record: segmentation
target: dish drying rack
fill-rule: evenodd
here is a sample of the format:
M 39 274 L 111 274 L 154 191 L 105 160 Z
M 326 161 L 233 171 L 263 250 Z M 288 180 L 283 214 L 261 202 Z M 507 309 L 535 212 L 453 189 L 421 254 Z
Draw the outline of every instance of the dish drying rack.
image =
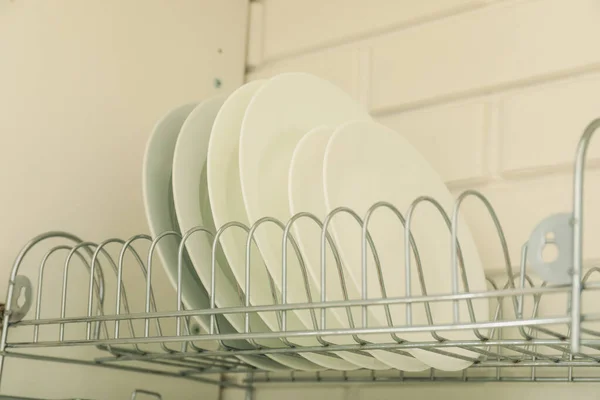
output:
M 87 242 L 69 233 L 56 231 L 39 235 L 26 244 L 17 257 L 11 272 L 0 340 L 0 380 L 8 357 L 92 366 L 160 375 L 246 390 L 247 399 L 252 399 L 254 385 L 272 382 L 388 382 L 439 381 L 600 382 L 600 332 L 584 325 L 600 320 L 600 313 L 582 313 L 582 296 L 600 290 L 600 282 L 591 281 L 600 268 L 582 269 L 584 166 L 590 139 L 600 125 L 600 118 L 591 122 L 583 133 L 576 154 L 573 194 L 574 205 L 570 225 L 573 248 L 570 283 L 557 285 L 542 283 L 537 285 L 527 269 L 527 243 L 523 245 L 519 270 L 513 270 L 502 226 L 490 202 L 479 192 L 467 190 L 457 198 L 452 216 L 447 215 L 434 199 L 426 197 L 416 198 L 405 217 L 388 203 L 375 204 L 368 213 L 383 208 L 391 210 L 408 233 L 414 208 L 421 203 L 431 203 L 448 225 L 448 237 L 453 243 L 449 266 L 452 270 L 452 293 L 428 295 L 424 280 L 420 282 L 423 295 L 394 298 L 385 296 L 385 285 L 381 279 L 382 297 L 368 298 L 334 301 L 311 299 L 308 283 L 304 282 L 312 302 L 290 303 L 286 299 L 287 260 L 282 260 L 283 290 L 279 296 L 273 288 L 273 305 L 251 305 L 249 297 L 250 282 L 246 278 L 245 291 L 240 290 L 240 307 L 218 308 L 214 306 L 219 284 L 214 277 L 216 250 L 212 254 L 211 308 L 187 311 L 182 304 L 181 276 L 169 311 L 157 310 L 152 281 L 152 261 L 160 241 L 167 237 L 177 237 L 179 241 L 179 272 L 183 266 L 186 240 L 193 234 L 207 231 L 197 227 L 182 235 L 168 231 L 155 238 L 140 234 L 126 240 L 110 239 L 100 243 Z M 263 371 L 241 360 L 238 356 L 263 356 L 271 354 L 298 355 L 303 352 L 320 353 L 334 357 L 337 351 L 363 352 L 369 350 L 392 351 L 407 355 L 408 349 L 421 349 L 463 359 L 464 355 L 448 352 L 449 347 L 467 349 L 476 354 L 471 367 L 458 372 L 430 370 L 418 373 L 389 370 L 341 372 Z M 465 198 L 474 198 L 483 204 L 496 228 L 505 263 L 502 279 L 487 277 L 491 290 L 470 293 L 457 236 L 458 215 Z M 388 327 L 363 325 L 367 318 L 354 322 L 349 311 L 349 329 L 332 329 L 327 326 L 326 311 L 331 308 L 360 308 L 364 314 L 368 307 L 387 307 L 423 305 L 428 315 L 428 325 L 416 326 L 411 320 L 395 321 L 388 317 Z M 300 267 L 304 268 L 298 248 L 290 232 L 290 226 L 300 218 L 310 219 L 322 227 L 322 248 L 327 244 L 335 252 L 327 230 L 329 222 L 336 214 L 351 214 L 362 228 L 364 220 L 350 209 L 335 209 L 323 222 L 308 213 L 298 214 L 287 223 L 266 217 L 250 227 L 235 222 L 225 225 L 212 236 L 214 247 L 226 229 L 245 229 L 249 237 L 246 255 L 248 261 L 254 231 L 262 224 L 273 223 L 283 230 L 283 249 L 288 243 L 300 260 Z M 42 292 L 50 278 L 44 270 L 50 258 L 56 259 L 59 253 L 64 254 L 59 263 L 63 266 L 60 302 L 49 305 L 42 301 Z M 87 267 L 86 294 L 76 299 L 68 296 L 69 267 L 76 258 Z M 295 310 L 311 310 L 314 323 L 313 330 L 293 331 L 287 330 L 286 315 Z M 276 313 L 280 330 L 267 332 L 253 332 L 248 321 L 251 314 Z M 565 298 L 562 315 L 549 317 L 539 316 L 539 308 L 546 298 L 562 294 Z M 219 319 L 235 313 L 244 315 L 246 331 L 237 333 L 219 332 Z M 453 305 L 452 322 L 436 323 L 429 309 L 430 302 L 446 302 Z M 483 298 L 497 301 L 489 321 L 477 321 L 471 303 Z M 31 282 L 21 270 L 32 253 L 44 254 L 37 264 L 35 299 Z M 123 270 L 138 267 L 144 278 L 143 290 L 125 283 Z M 145 294 L 144 312 L 131 312 L 127 295 L 133 292 Z M 474 332 L 473 340 L 449 340 L 444 338 L 444 331 L 466 330 Z M 429 332 L 432 340 L 420 342 L 402 341 L 401 335 L 415 332 Z M 338 345 L 326 341 L 331 334 L 353 336 L 356 344 Z M 292 345 L 293 338 L 315 337 L 322 345 L 306 347 Z M 84 315 L 67 316 L 67 304 L 86 304 Z M 74 348 L 96 348 L 94 356 L 69 355 L 67 350 Z M 210 329 L 202 332 L 192 321 L 192 317 L 204 317 L 210 321 Z M 369 343 L 369 334 L 390 334 L 389 343 Z M 262 339 L 281 340 L 281 347 L 269 348 L 256 343 Z M 469 316 L 467 323 L 459 315 L 459 302 L 466 302 Z M 60 317 L 43 317 L 43 309 L 60 309 Z M 368 229 L 364 228 L 361 246 L 371 245 Z M 112 290 L 106 285 L 105 278 L 114 272 L 115 284 Z M 252 346 L 243 349 L 232 347 L 234 341 L 245 341 Z M 119 246 L 119 257 L 111 256 L 106 248 Z M 105 306 L 108 298 L 115 298 L 115 308 L 110 310 Z M 218 349 L 203 349 L 203 343 L 219 343 Z M 525 312 L 526 297 L 534 302 L 531 312 Z M 320 265 L 324 277 L 326 268 L 342 268 L 338 265 Z M 144 253 L 137 250 L 141 242 L 150 247 Z M 412 254 L 419 255 L 416 244 L 411 242 Z M 416 256 L 416 269 L 419 274 L 422 268 Z M 127 254 L 133 257 L 133 262 L 125 262 Z M 51 348 L 57 355 L 48 355 Z

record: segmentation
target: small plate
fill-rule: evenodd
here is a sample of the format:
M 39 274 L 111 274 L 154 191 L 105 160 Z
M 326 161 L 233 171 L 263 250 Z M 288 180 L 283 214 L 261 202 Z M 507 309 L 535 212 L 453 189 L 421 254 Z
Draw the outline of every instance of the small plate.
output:
M 323 161 L 328 142 L 336 129 L 324 126 L 312 130 L 300 140 L 294 151 L 289 172 L 289 201 L 291 214 L 306 212 L 313 213 L 322 223 L 326 217 L 325 196 L 323 186 Z M 307 267 L 313 285 L 321 294 L 321 229 L 314 221 L 307 219 L 297 219 L 292 228 Z M 430 368 L 412 356 L 395 352 L 383 352 L 388 354 L 384 363 L 371 356 L 362 355 L 357 353 L 347 353 L 347 359 L 368 369 L 389 369 L 390 367 L 406 371 L 422 371 Z M 338 269 L 331 249 L 328 245 L 326 257 L 326 301 L 344 300 L 343 292 Z M 327 316 L 327 329 L 350 328 L 351 326 L 345 309 L 339 308 L 329 308 Z M 333 336 L 327 339 L 337 344 L 356 344 L 350 336 Z M 354 323 L 356 327 L 360 322 L 360 316 L 356 313 Z M 343 271 L 346 277 L 347 272 Z
M 436 199 L 448 214 L 452 215 L 454 199 L 439 176 L 421 154 L 400 134 L 377 123 L 369 121 L 355 121 L 340 126 L 328 142 L 324 160 L 324 187 L 327 212 L 341 206 L 349 207 L 364 218 L 369 208 L 379 201 L 386 201 L 394 205 L 401 213 L 406 214 L 412 202 L 420 196 L 429 196 Z M 452 293 L 452 279 L 450 231 L 439 212 L 430 204 L 421 204 L 414 213 L 411 228 L 422 261 L 424 278 L 428 295 Z M 373 213 L 368 226 L 381 262 L 381 267 L 388 297 L 406 297 L 404 233 L 402 222 L 389 210 L 379 209 Z M 349 276 L 347 283 L 351 298 L 361 298 L 362 274 L 361 230 L 358 224 L 349 217 L 332 218 L 331 231 Z M 459 219 L 459 239 L 464 257 L 466 274 L 472 292 L 487 291 L 484 271 L 473 239 L 465 222 Z M 473 362 L 421 349 L 409 349 L 410 353 L 427 365 L 442 370 L 462 370 Z M 430 306 L 435 324 L 451 324 L 453 320 L 453 302 L 431 302 Z M 380 298 L 382 294 L 371 251 L 368 252 L 367 298 Z M 370 307 L 369 327 L 388 326 L 384 307 Z M 489 304 L 487 298 L 473 301 L 474 313 L 477 321 L 489 321 Z M 444 331 L 437 334 L 449 340 L 476 340 L 473 331 Z M 428 325 L 424 303 L 412 305 L 413 325 Z M 406 321 L 406 305 L 390 306 L 394 325 L 404 325 Z M 422 296 L 414 256 L 411 265 L 411 296 Z M 397 336 L 410 341 L 434 341 L 432 334 L 425 332 Z M 442 350 L 478 360 L 479 353 L 453 347 Z M 460 323 L 470 323 L 466 302 L 460 302 Z M 389 342 L 393 339 L 388 335 L 366 335 L 365 340 L 376 342 Z M 377 356 L 381 361 L 386 352 L 377 352 Z

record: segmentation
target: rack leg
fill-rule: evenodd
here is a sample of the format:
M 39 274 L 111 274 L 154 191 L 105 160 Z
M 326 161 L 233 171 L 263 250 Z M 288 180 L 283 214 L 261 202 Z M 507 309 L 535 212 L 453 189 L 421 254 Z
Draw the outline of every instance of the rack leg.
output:
M 2 321 L 0 337 L 0 390 L 1 392 L 3 372 L 5 357 L 5 353 L 7 340 L 7 336 L 9 324 L 9 319 L 11 311 L 12 298 L 14 289 L 14 281 L 12 278 L 9 283 L 6 302 L 3 308 L 2 315 Z
M 247 385 L 245 396 L 245 400 L 254 400 L 254 395 L 255 390 L 253 384 L 253 374 L 248 372 L 246 381 L 248 386 Z
M 596 130 L 600 128 L 600 117 L 590 123 L 586 128 L 583 134 L 578 146 L 575 165 L 573 217 L 573 272 L 571 300 L 571 353 L 577 353 L 580 349 L 580 333 L 581 315 L 581 295 L 582 285 L 581 278 L 583 259 L 583 206 L 584 178 L 586 153 L 591 139 Z
M 4 356 L 2 355 L 0 355 L 0 386 L 1 388 L 2 377 L 4 362 Z
M 254 400 L 254 387 L 250 386 L 246 389 L 246 391 L 245 400 Z

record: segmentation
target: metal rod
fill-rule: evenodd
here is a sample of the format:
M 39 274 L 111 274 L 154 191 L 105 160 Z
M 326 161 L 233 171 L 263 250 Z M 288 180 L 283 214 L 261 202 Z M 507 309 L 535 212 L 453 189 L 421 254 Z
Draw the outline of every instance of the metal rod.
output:
M 452 238 L 452 259 L 453 271 L 458 275 L 460 265 L 460 271 L 462 275 L 463 284 L 467 293 L 469 289 L 468 283 L 458 239 L 458 226 L 460 209 L 466 198 L 473 197 L 483 203 L 484 207 L 494 224 L 502 250 L 507 277 L 513 277 L 512 265 L 504 231 L 496 212 L 489 200 L 482 194 L 475 190 L 466 190 L 460 194 L 455 203 L 452 218 L 451 236 Z M 474 314 L 472 306 L 469 300 L 467 302 L 471 319 L 473 322 Z M 513 304 L 516 310 L 517 307 L 516 298 L 513 298 Z M 479 338 L 484 338 L 478 331 L 474 331 Z M 514 288 L 514 282 L 510 280 L 511 288 Z M 458 259 L 455 257 L 458 251 Z
M 128 250 L 132 254 L 140 269 L 143 279 L 146 280 L 147 276 L 147 270 L 139 254 L 133 246 L 133 243 L 140 240 L 143 240 L 152 243 L 151 237 L 147 235 L 135 235 L 126 241 L 118 240 L 111 241 L 123 245 L 119 254 L 118 266 L 115 272 L 117 276 L 116 314 L 120 314 L 121 304 L 121 299 L 126 314 L 130 313 L 126 292 L 123 281 L 123 266 L 125 256 Z M 155 312 L 157 309 L 154 293 L 151 287 L 150 292 L 150 309 Z M 162 330 L 160 320 L 156 318 L 155 322 L 158 336 L 162 336 Z M 128 324 L 130 336 L 135 336 L 135 330 L 131 319 Z M 115 338 L 119 337 L 119 321 L 115 321 Z M 164 351 L 173 351 L 167 348 L 165 344 L 160 344 Z M 110 243 L 108 240 L 100 245 L 100 249 Z M 111 258 L 110 262 L 114 269 L 114 263 Z M 136 351 L 141 351 L 137 346 Z M 143 309 L 149 309 L 146 305 Z M 108 257 L 108 254 L 104 254 Z
M 102 269 L 99 265 L 98 272 L 98 279 L 95 275 L 94 258 L 92 258 L 91 264 L 87 263 L 79 253 L 79 249 L 84 248 L 95 248 L 99 245 L 91 242 L 83 242 L 72 247 L 65 261 L 63 271 L 62 294 L 61 299 L 60 318 L 63 319 L 66 317 L 67 291 L 68 277 L 69 269 L 73 255 L 77 254 L 78 256 L 88 268 L 90 275 L 90 288 L 88 304 L 88 316 L 91 316 L 91 310 L 93 307 L 93 296 L 96 292 L 98 299 L 98 308 L 101 312 L 104 300 L 104 279 Z M 63 340 L 64 336 L 64 324 L 59 324 L 59 340 Z M 91 324 L 88 322 L 86 329 L 86 334 L 89 339 L 90 333 Z M 44 272 L 40 271 L 40 275 Z M 98 334 L 98 330 L 96 330 L 96 334 Z
M 287 243 L 290 229 L 295 222 L 303 218 L 313 222 L 317 225 L 322 232 L 323 228 L 323 224 L 313 213 L 303 212 L 294 215 L 288 222 L 283 233 L 282 248 L 282 262 L 284 275 L 282 273 L 282 285 L 284 290 L 282 293 L 282 304 L 287 304 L 287 270 L 285 267 L 287 263 Z M 301 271 L 305 284 L 305 290 L 308 302 L 312 303 L 313 299 L 308 280 L 309 280 L 307 270 L 303 261 L 299 263 Z M 342 270 L 340 258 L 334 245 L 329 235 L 326 233 L 328 243 L 333 253 L 339 271 Z M 318 329 L 318 323 L 315 311 L 314 309 L 310 309 L 310 315 L 314 329 Z M 287 330 L 286 310 L 283 311 L 282 326 L 283 331 Z M 321 290 L 321 301 L 325 301 L 326 295 L 325 290 Z M 325 256 L 325 247 L 321 251 Z M 300 252 L 299 256 L 302 257 Z
M 155 237 L 151 244 L 148 254 L 146 280 L 146 306 L 149 307 L 149 303 L 148 299 L 151 288 L 152 274 L 153 258 L 157 246 L 161 239 L 169 237 L 175 237 L 181 241 L 181 234 L 173 231 L 167 231 Z M 182 259 L 181 251 L 180 250 L 178 260 L 177 283 L 177 311 L 182 311 Z M 176 316 L 176 335 L 180 337 L 181 324 L 181 320 L 180 316 Z M 149 318 L 144 318 L 144 336 L 149 337 Z M 150 313 L 150 310 L 146 308 L 146 313 Z
M 115 313 L 117 315 L 119 315 L 121 311 L 121 306 L 122 296 L 124 296 L 125 292 L 123 281 L 123 277 L 124 259 L 127 249 L 131 248 L 133 243 L 138 240 L 145 240 L 151 242 L 152 240 L 149 235 L 136 235 L 124 242 L 121 251 L 119 255 L 117 273 Z M 114 329 L 114 337 L 117 338 L 120 336 L 120 325 L 119 321 L 116 321 Z M 144 272 L 144 279 L 146 276 L 146 271 L 142 263 L 142 268 Z M 128 307 L 126 305 L 126 313 L 129 314 Z
M 35 314 L 34 319 L 39 320 L 41 316 L 41 305 L 43 289 L 43 285 L 44 279 L 43 279 L 45 267 L 49 258 L 51 257 L 51 255 L 60 250 L 64 250 L 71 251 L 72 246 L 62 245 L 60 246 L 56 246 L 50 249 L 43 257 L 39 268 L 35 306 Z M 33 335 L 33 341 L 37 342 L 39 334 L 39 325 L 35 325 Z M 81 257 L 82 262 L 85 262 L 85 258 Z
M 321 234 L 321 290 L 322 300 L 325 299 L 326 287 L 326 240 L 331 243 L 332 249 L 336 248 L 335 247 L 328 232 L 331 222 L 336 215 L 345 213 L 352 217 L 355 222 L 364 227 L 360 218 L 354 211 L 346 207 L 338 207 L 330 212 L 326 217 L 323 223 Z M 336 258 L 336 264 L 343 297 L 346 302 L 349 298 L 345 276 L 340 258 Z M 348 326 L 352 328 L 356 327 L 351 307 L 346 307 L 346 314 L 348 321 Z M 363 227 L 363 235 L 362 248 L 366 248 L 365 241 L 367 239 L 373 253 L 376 254 L 374 246 L 372 241 L 370 235 L 366 234 Z M 321 310 L 321 329 L 326 329 L 326 309 L 324 306 Z M 361 316 L 363 327 L 368 326 L 368 319 L 365 314 L 366 307 L 360 307 L 363 313 Z M 353 340 L 358 343 L 364 342 L 356 335 L 353 335 Z M 366 269 L 366 265 L 362 264 L 362 269 Z
M 519 295 L 561 293 L 567 293 L 571 290 L 569 285 L 500 290 L 491 292 L 474 292 L 455 295 L 441 295 L 419 296 L 408 298 L 394 298 L 361 300 L 331 301 L 324 303 L 299 303 L 283 305 L 264 305 L 244 307 L 232 307 L 216 309 L 169 311 L 149 313 L 134 313 L 127 315 L 103 315 L 88 317 L 78 317 L 54 318 L 35 320 L 25 320 L 12 324 L 16 326 L 55 324 L 62 322 L 67 323 L 137 319 L 177 317 L 214 314 L 221 315 L 237 313 L 271 312 L 284 310 L 319 308 L 325 307 L 330 308 L 340 308 L 366 305 L 375 306 L 389 304 L 400 304 L 444 301 L 487 298 L 499 298 Z M 600 314 L 585 314 L 587 320 L 600 320 Z M 521 326 L 521 321 L 514 321 L 515 325 L 508 326 Z M 593 285 L 593 287 L 600 288 L 600 286 Z
M 600 378 L 590 377 L 578 377 L 570 380 L 566 377 L 537 377 L 534 381 L 527 377 L 512 377 L 510 376 L 498 378 L 492 377 L 477 377 L 477 376 L 465 378 L 459 377 L 428 377 L 408 377 L 378 377 L 374 379 L 370 377 L 355 377 L 346 379 L 341 377 L 323 377 L 319 382 L 324 384 L 331 383 L 352 383 L 352 382 L 364 384 L 374 383 L 379 384 L 388 383 L 431 382 L 463 382 L 467 383 L 500 382 L 542 382 L 551 383 L 574 382 L 600 382 Z M 309 382 L 313 383 L 317 381 L 313 376 L 307 377 L 297 377 L 293 380 L 286 378 L 274 377 L 269 379 L 259 378 L 255 378 L 248 383 L 305 383 Z
M 216 248 L 220 243 L 221 236 L 228 229 L 236 227 L 241 229 L 248 234 L 249 229 L 246 225 L 238 222 L 232 221 L 221 226 L 214 235 L 211 256 L 211 272 L 210 295 L 210 309 L 216 309 L 216 284 L 217 264 L 216 259 L 217 257 L 216 252 Z M 210 319 L 209 334 L 214 334 L 216 326 L 216 314 L 211 314 Z M 185 236 L 191 235 L 190 230 Z M 243 298 L 240 298 L 241 304 L 243 304 Z M 244 293 L 237 293 L 241 296 Z
M 386 327 L 345 329 L 335 329 L 312 331 L 265 332 L 245 333 L 235 333 L 212 335 L 190 335 L 187 340 L 207 341 L 218 340 L 245 340 L 249 338 L 256 339 L 278 339 L 300 337 L 308 337 L 320 335 L 325 336 L 333 336 L 357 334 L 357 335 L 401 333 L 430 332 L 434 331 L 471 330 L 476 327 L 480 329 L 500 328 L 518 326 L 565 324 L 571 320 L 567 317 L 557 317 L 553 318 L 546 318 L 510 321 L 485 322 L 476 324 L 466 323 L 434 326 Z M 68 340 L 56 342 L 51 341 L 34 343 L 24 342 L 7 344 L 8 347 L 43 347 L 89 345 L 131 344 L 142 343 L 160 343 L 162 339 L 166 342 L 175 342 L 183 340 L 180 336 L 165 336 L 161 337 L 128 338 L 97 340 Z M 453 343 L 456 347 L 471 344 L 474 342 L 452 341 L 446 342 L 434 342 L 442 344 Z M 477 342 L 483 345 L 487 342 Z M 405 345 L 410 347 L 410 343 Z
M 600 126 L 600 117 L 591 122 L 586 128 L 581 138 L 577 149 L 575 165 L 573 192 L 573 264 L 571 302 L 571 351 L 575 353 L 579 352 L 581 336 L 580 327 L 581 322 L 580 318 L 581 314 L 581 297 L 582 283 L 581 279 L 583 260 L 583 223 L 584 181 L 585 163 L 587 151 L 590 142 L 593 135 Z

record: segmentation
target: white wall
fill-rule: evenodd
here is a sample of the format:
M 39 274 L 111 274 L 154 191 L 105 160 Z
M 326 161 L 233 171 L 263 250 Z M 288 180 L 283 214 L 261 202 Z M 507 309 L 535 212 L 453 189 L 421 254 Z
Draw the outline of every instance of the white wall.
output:
M 444 0 L 422 1 L 400 0 L 262 0 L 252 3 L 247 79 L 251 80 L 286 71 L 307 71 L 331 80 L 365 105 L 378 120 L 405 135 L 435 166 L 455 194 L 470 187 L 482 191 L 496 208 L 506 233 L 513 264 L 518 265 L 520 248 L 538 221 L 553 213 L 572 210 L 572 164 L 578 140 L 588 122 L 600 115 L 600 55 L 593 40 L 600 36 L 600 2 L 593 0 Z M 437 385 L 422 392 L 418 389 L 363 389 L 359 394 L 365 398 L 391 398 L 398 395 L 423 393 L 433 398 L 442 393 L 450 398 L 471 398 L 467 395 L 503 398 L 515 395 L 518 385 L 500 386 L 493 384 L 468 388 L 450 385 Z M 465 210 L 488 272 L 497 275 L 502 265 L 501 249 L 490 221 L 483 212 L 483 207 L 473 202 Z M 591 160 L 586 189 L 587 221 L 598 220 L 600 209 L 592 206 L 600 200 L 600 172 L 596 169 L 600 146 L 594 144 L 589 154 Z M 568 385 L 527 386 L 528 393 L 555 399 L 572 392 L 579 398 L 591 398 L 596 395 L 585 386 L 570 390 Z M 352 391 L 328 388 L 318 395 L 349 400 Z M 584 256 L 588 264 L 600 259 L 600 246 L 587 245 Z M 585 232 L 589 243 L 600 235 L 600 224 L 586 223 Z M 258 398 L 279 398 L 282 391 L 264 388 L 259 391 Z M 309 397 L 319 389 L 309 392 L 298 391 L 298 396 Z
M 236 88 L 243 80 L 247 11 L 245 0 L 127 0 L 82 1 L 78 0 L 0 1 L 0 180 L 3 185 L 0 213 L 0 265 L 0 297 L 5 296 L 6 283 L 14 257 L 28 239 L 41 232 L 54 229 L 71 231 L 88 240 L 97 241 L 112 237 L 127 238 L 136 233 L 147 232 L 141 195 L 141 167 L 145 143 L 155 122 L 174 106 Z M 8 359 L 1 393 L 62 398 L 126 399 L 135 387 L 161 391 L 166 399 L 197 398 L 201 396 L 216 398 L 216 387 L 185 381 L 99 369 L 37 363 Z M 155 282 L 158 299 L 173 299 L 173 291 L 160 268 L 155 268 Z M 55 291 L 60 288 L 61 267 L 56 266 L 50 280 Z M 52 303 L 44 303 L 48 312 L 54 312 L 59 303 L 55 297 Z M 132 274 L 133 285 L 144 286 L 138 275 Z M 71 298 L 69 311 L 84 303 Z M 214 88 L 215 77 L 222 81 L 222 88 Z M 75 277 L 69 284 L 76 289 Z M 141 297 L 133 302 L 140 305 Z

